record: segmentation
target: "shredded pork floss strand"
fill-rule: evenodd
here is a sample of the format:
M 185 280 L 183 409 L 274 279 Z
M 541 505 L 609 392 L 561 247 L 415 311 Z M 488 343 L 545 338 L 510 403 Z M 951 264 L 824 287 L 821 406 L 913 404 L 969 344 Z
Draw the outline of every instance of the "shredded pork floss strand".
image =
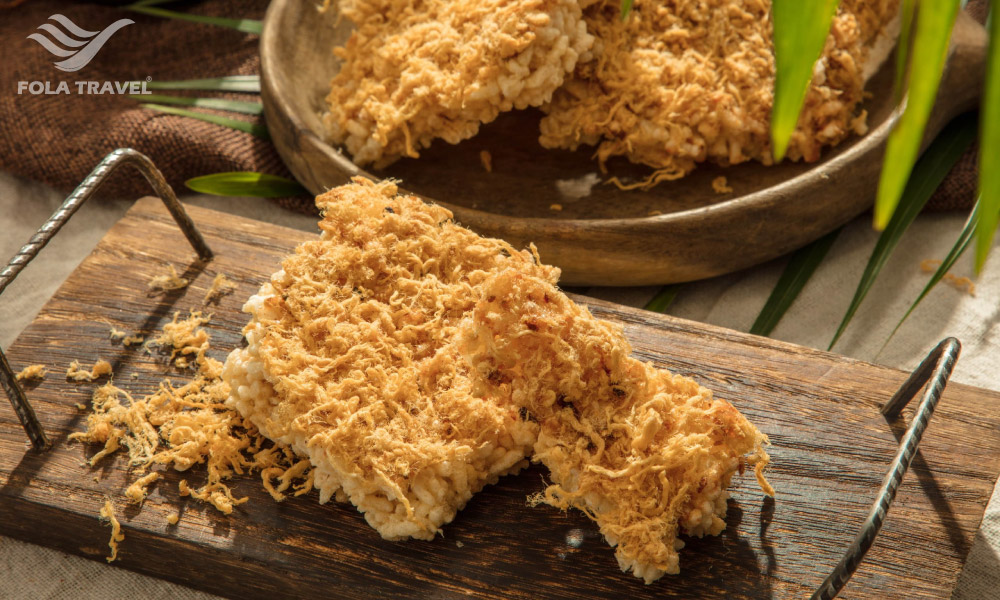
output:
M 145 500 L 151 486 L 162 478 L 161 471 L 149 471 L 160 464 L 185 473 L 196 465 L 204 464 L 204 472 L 180 481 L 178 492 L 209 504 L 221 512 L 229 514 L 247 498 L 236 496 L 226 482 L 234 476 L 260 470 L 266 489 L 275 477 L 281 483 L 273 495 L 292 487 L 297 495 L 312 489 L 312 471 L 295 462 L 290 450 L 271 444 L 236 412 L 225 405 L 230 387 L 221 379 L 222 363 L 206 354 L 210 347 L 210 334 L 202 327 L 210 320 L 195 311 L 184 320 L 177 313 L 154 341 L 175 365 L 190 356 L 197 369 L 192 379 L 179 385 L 165 378 L 154 393 L 138 399 L 110 381 L 96 389 L 92 398 L 92 412 L 87 417 L 85 431 L 70 434 L 69 439 L 104 446 L 87 461 L 91 467 L 121 450 L 125 450 L 133 481 L 124 492 L 127 501 L 140 504 Z

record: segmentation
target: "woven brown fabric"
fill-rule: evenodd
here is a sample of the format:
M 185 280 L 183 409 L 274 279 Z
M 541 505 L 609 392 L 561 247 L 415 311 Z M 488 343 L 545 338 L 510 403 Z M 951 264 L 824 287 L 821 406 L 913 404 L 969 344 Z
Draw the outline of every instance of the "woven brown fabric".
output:
M 3 41 L 0 76 L 0 170 L 69 190 L 81 181 L 105 154 L 119 147 L 132 147 L 150 156 L 177 191 L 183 191 L 183 181 L 194 176 L 225 171 L 244 170 L 290 176 L 270 142 L 242 132 L 188 118 L 161 114 L 139 107 L 137 102 L 120 95 L 18 95 L 18 81 L 66 81 L 74 92 L 76 81 L 172 80 L 259 73 L 258 37 L 214 26 L 171 20 L 124 11 L 108 4 L 46 0 L 28 0 L 12 8 L 0 9 L 0 37 Z M 52 65 L 56 58 L 27 36 L 54 14 L 63 14 L 84 29 L 98 32 L 122 17 L 136 22 L 116 32 L 89 65 L 74 73 L 64 73 Z M 966 210 L 974 203 L 976 183 L 976 154 L 970 150 L 928 203 L 928 210 Z M 165 7 L 205 15 L 261 19 L 265 13 L 267 0 L 207 0 L 173 3 Z M 137 195 L 149 191 L 140 179 L 133 176 L 116 175 L 102 192 L 110 196 Z M 316 212 L 309 198 L 289 198 L 276 201 L 285 207 L 302 212 Z M 967 9 L 980 20 L 985 19 L 987 0 L 971 0 Z M 219 96 L 214 92 L 186 93 Z
M 974 205 L 977 196 L 978 180 L 978 143 L 974 143 L 961 157 L 928 201 L 925 210 L 939 212 L 943 211 L 968 210 Z
M 289 176 L 272 143 L 242 132 L 188 118 L 162 114 L 141 108 L 137 102 L 120 95 L 76 94 L 76 81 L 174 80 L 259 73 L 258 36 L 219 27 L 142 15 L 104 4 L 42 0 L 29 0 L 20 6 L 0 12 L 0 35 L 4 48 L 0 68 L 0 170 L 53 185 L 62 191 L 74 188 L 104 156 L 118 147 L 132 147 L 150 156 L 178 192 L 183 191 L 183 182 L 190 177 L 223 171 L 246 170 Z M 98 32 L 122 17 L 136 21 L 113 35 L 90 63 L 71 74 L 57 69 L 52 63 L 58 59 L 28 37 L 53 14 L 62 14 L 83 29 Z M 167 7 L 212 16 L 262 18 L 267 4 L 266 0 L 209 0 L 171 4 Z M 132 173 L 115 175 L 101 193 L 112 197 L 148 193 L 148 187 Z M 67 82 L 74 93 L 54 95 L 18 95 L 18 81 Z M 256 95 L 232 94 L 232 98 L 256 99 Z M 207 96 L 221 96 L 213 92 L 199 92 Z M 184 92 L 161 92 L 180 95 Z

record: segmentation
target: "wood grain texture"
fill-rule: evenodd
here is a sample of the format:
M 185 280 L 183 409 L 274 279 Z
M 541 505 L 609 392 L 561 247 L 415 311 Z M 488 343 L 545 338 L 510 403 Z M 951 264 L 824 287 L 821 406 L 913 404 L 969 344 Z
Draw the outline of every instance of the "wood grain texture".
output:
M 116 504 L 126 534 L 116 565 L 233 598 L 373 597 L 585 598 L 805 598 L 834 566 L 866 515 L 905 425 L 885 422 L 877 410 L 905 378 L 905 373 L 775 341 L 581 298 L 597 316 L 622 322 L 639 356 L 691 377 L 730 400 L 773 440 L 770 480 L 778 491 L 776 500 L 765 499 L 750 475 L 735 482 L 725 531 L 718 537 L 690 540 L 681 554 L 681 573 L 648 586 L 618 570 L 612 552 L 590 522 L 579 513 L 526 507 L 525 496 L 542 489 L 545 470 L 535 466 L 477 494 L 435 541 L 383 541 L 351 505 L 318 505 L 316 493 L 275 504 L 254 475 L 235 481 L 235 491 L 252 499 L 228 517 L 176 493 L 179 479 L 201 480 L 202 472 L 166 472 L 141 509 L 126 505 L 121 495 L 130 478 L 120 457 L 91 469 L 82 464 L 96 449 L 66 440 L 68 434 L 82 429 L 86 414 L 74 405 L 87 402 L 97 383 L 69 383 L 61 374 L 72 359 L 87 364 L 103 357 L 114 365 L 116 384 L 136 393 L 151 392 L 164 376 L 180 381 L 191 376 L 166 366 L 166 357 L 120 346 L 109 339 L 110 326 L 129 332 L 155 333 L 176 310 L 205 309 L 211 311 L 212 355 L 222 360 L 240 341 L 245 317 L 239 308 L 292 248 L 312 235 L 193 207 L 188 210 L 217 255 L 212 262 L 200 264 L 158 200 L 141 200 L 104 238 L 9 349 L 14 368 L 45 362 L 51 374 L 27 392 L 55 446 L 45 455 L 32 452 L 12 410 L 0 407 L 0 533 L 99 560 L 107 556 L 109 529 L 96 518 L 106 496 Z M 949 598 L 1000 470 L 1000 394 L 960 385 L 949 385 L 875 547 L 843 593 L 844 598 Z M 146 284 L 170 262 L 194 283 L 168 295 L 147 296 Z M 236 292 L 205 308 L 203 293 L 219 271 L 239 283 Z M 170 526 L 164 518 L 179 510 L 179 524 Z
M 726 169 L 705 165 L 679 181 L 663 183 L 648 192 L 622 192 L 612 185 L 597 183 L 589 196 L 574 201 L 560 194 L 555 182 L 599 174 L 591 146 L 574 152 L 542 149 L 537 140 L 540 111 L 510 111 L 484 127 L 476 136 L 455 146 L 438 140 L 417 159 L 403 158 L 384 170 L 367 172 L 354 164 L 346 153 L 327 144 L 321 120 L 330 81 L 340 66 L 331 49 L 348 38 L 352 27 L 344 18 L 336 25 L 335 5 L 325 16 L 317 13 L 314 0 L 274 0 L 269 7 L 261 40 L 262 97 L 268 127 L 280 155 L 296 178 L 316 195 L 357 175 L 398 178 L 404 188 L 448 207 L 463 224 L 483 234 L 501 238 L 519 246 L 534 241 L 547 261 L 562 268 L 564 285 L 646 285 L 687 281 L 728 273 L 778 257 L 821 237 L 872 207 L 886 139 L 893 123 L 893 60 L 889 60 L 867 87 L 873 98 L 866 103 L 870 131 L 865 137 L 853 137 L 823 154 L 822 162 L 807 164 L 786 162 L 770 168 L 752 162 Z M 950 119 L 978 105 L 988 36 L 982 26 L 962 12 L 955 27 L 952 49 L 937 105 L 926 130 L 931 140 Z M 611 174 L 641 181 L 650 171 L 620 158 L 608 162 Z M 735 193 L 720 195 L 712 191 L 712 179 L 724 174 Z M 479 162 L 482 149 L 492 154 L 493 172 L 487 173 Z M 563 206 L 559 213 L 549 208 L 554 202 Z

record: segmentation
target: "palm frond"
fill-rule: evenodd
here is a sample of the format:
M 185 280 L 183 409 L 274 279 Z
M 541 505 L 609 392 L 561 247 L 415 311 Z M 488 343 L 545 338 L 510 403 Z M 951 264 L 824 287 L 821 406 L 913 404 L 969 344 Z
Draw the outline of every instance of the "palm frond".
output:
M 990 41 L 984 94 L 981 106 L 981 122 L 979 168 L 979 187 L 981 207 L 980 218 L 976 232 L 976 243 L 975 266 L 977 274 L 981 271 L 990 250 L 1000 215 L 1000 21 L 995 14 L 991 14 L 989 19 Z
M 676 297 L 680 289 L 680 284 L 674 284 L 665 286 L 659 290 L 655 296 L 644 306 L 645 310 L 661 313 L 665 313 Z
M 775 65 L 774 99 L 771 117 L 771 135 L 774 160 L 779 162 L 784 156 L 791 136 L 794 131 L 813 73 L 814 65 L 822 52 L 839 0 L 774 0 L 772 4 L 773 38 Z
M 270 135 L 264 125 L 252 123 L 246 121 L 178 108 L 156 104 L 144 104 L 139 105 L 158 112 L 179 116 L 189 117 L 251 134 L 264 139 L 270 139 Z
M 259 93 L 261 89 L 260 79 L 259 75 L 236 75 L 220 77 L 186 80 L 148 81 L 145 86 L 148 90 L 188 90 L 234 92 Z
M 263 108 L 259 102 L 247 102 L 216 98 L 184 97 L 155 94 L 132 94 L 127 97 L 140 102 L 159 104 L 167 104 L 188 106 L 241 113 L 241 114 L 258 115 L 262 114 Z
M 255 172 L 224 172 L 195 177 L 184 182 L 188 188 L 196 192 L 212 195 L 234 197 L 255 197 L 276 198 L 308 195 L 308 191 L 296 181 L 278 176 Z
M 912 169 L 918 155 L 925 126 L 934 103 L 942 75 L 952 30 L 959 8 L 959 0 L 935 0 L 919 3 L 909 62 L 909 82 L 903 111 L 888 139 L 875 205 L 874 222 L 876 229 L 881 230 L 887 226 L 902 196 Z
M 866 266 L 851 302 L 829 346 L 831 350 L 844 332 L 869 291 L 882 268 L 906 231 L 950 170 L 975 139 L 976 131 L 975 116 L 965 115 L 949 124 L 921 157 L 908 181 L 901 200 L 888 225 L 881 233 Z
M 749 332 L 756 335 L 768 336 L 793 303 L 823 260 L 836 240 L 843 228 L 839 228 L 795 252 L 792 256 Z
M 263 29 L 261 20 L 245 19 L 238 19 L 191 14 L 187 13 L 160 8 L 149 2 L 138 2 L 123 7 L 125 10 L 158 17 L 212 25 L 233 29 L 246 33 L 259 35 Z
M 947 255 L 926 285 L 920 294 L 897 324 L 882 347 L 884 348 L 911 314 L 929 293 L 944 277 L 966 250 L 973 238 L 980 219 L 981 209 L 981 197 L 976 203 L 958 238 Z

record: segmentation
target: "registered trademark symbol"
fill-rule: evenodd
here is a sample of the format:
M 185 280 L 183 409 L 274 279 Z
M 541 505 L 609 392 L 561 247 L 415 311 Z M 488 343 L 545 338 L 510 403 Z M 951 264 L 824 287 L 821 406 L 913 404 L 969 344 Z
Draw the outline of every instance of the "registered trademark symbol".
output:
M 147 76 L 146 79 L 147 82 L 149 82 L 153 79 L 152 78 L 151 76 Z

